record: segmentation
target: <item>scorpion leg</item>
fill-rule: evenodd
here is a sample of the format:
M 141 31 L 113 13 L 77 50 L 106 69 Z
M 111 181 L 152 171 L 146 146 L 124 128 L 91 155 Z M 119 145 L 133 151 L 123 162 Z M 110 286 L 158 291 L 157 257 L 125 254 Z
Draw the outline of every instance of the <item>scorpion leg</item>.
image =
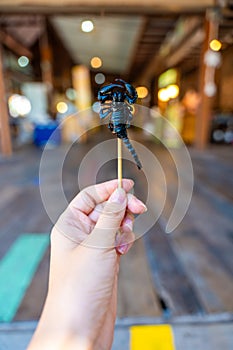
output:
M 104 107 L 103 109 L 102 107 L 99 113 L 101 119 L 103 119 L 107 117 L 112 111 L 111 108 L 107 107 Z

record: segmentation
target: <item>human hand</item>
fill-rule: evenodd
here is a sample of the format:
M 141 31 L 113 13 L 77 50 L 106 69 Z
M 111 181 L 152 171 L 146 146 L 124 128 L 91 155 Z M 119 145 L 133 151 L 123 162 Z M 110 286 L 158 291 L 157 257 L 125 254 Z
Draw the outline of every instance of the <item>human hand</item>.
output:
M 123 179 L 123 189 L 117 189 L 117 180 L 110 181 L 105 183 L 89 187 L 79 193 L 61 216 L 52 231 L 51 240 L 51 253 L 49 291 L 45 307 L 37 330 L 31 344 L 30 350 L 37 349 L 36 343 L 40 349 L 83 349 L 106 349 L 110 349 L 112 342 L 116 312 L 117 278 L 119 267 L 119 254 L 126 253 L 132 244 L 134 237 L 132 230 L 133 224 L 133 214 L 139 214 L 145 211 L 145 205 L 129 192 L 133 185 L 133 181 Z

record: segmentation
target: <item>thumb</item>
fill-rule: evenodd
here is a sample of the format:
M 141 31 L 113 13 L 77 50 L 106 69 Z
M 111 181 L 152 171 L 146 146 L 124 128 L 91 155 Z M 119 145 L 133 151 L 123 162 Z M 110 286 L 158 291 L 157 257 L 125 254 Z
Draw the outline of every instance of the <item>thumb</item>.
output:
M 99 248 L 111 248 L 115 247 L 115 238 L 117 231 L 120 227 L 125 214 L 127 203 L 127 198 L 125 190 L 121 188 L 115 190 L 109 198 L 105 205 L 103 210 L 96 224 L 94 229 L 85 241 L 86 245 Z

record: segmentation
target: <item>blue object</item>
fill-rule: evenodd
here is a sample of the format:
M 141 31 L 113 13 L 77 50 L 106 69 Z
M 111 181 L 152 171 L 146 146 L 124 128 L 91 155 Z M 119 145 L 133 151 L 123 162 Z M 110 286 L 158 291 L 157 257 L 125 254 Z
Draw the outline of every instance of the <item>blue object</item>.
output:
M 12 321 L 23 298 L 27 289 L 28 288 L 37 269 L 49 245 L 50 239 L 49 234 L 44 234 L 32 233 L 30 234 L 23 234 L 17 238 L 9 250 L 0 262 L 0 279 L 1 283 L 0 286 L 0 322 L 10 322 Z
M 35 145 L 39 147 L 43 147 L 44 146 L 48 143 L 52 146 L 58 146 L 61 142 L 61 131 L 58 123 L 52 122 L 51 123 L 44 125 L 36 125 L 34 131 L 33 140 Z

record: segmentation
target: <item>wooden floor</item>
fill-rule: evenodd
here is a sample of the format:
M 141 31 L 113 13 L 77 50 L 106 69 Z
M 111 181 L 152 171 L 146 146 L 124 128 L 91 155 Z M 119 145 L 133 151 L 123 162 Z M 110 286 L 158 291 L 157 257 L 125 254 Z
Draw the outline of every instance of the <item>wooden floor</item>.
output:
M 191 203 L 185 218 L 173 233 L 169 235 L 165 234 L 163 227 L 175 200 L 174 190 L 177 185 L 177 176 L 168 151 L 164 148 L 148 141 L 143 143 L 152 151 L 161 165 L 170 189 L 168 193 L 162 216 L 142 238 L 137 240 L 129 253 L 122 258 L 119 281 L 118 306 L 118 318 L 139 316 L 168 318 L 175 316 L 233 313 L 233 169 L 233 146 L 213 146 L 204 152 L 190 149 L 195 178 L 194 189 Z M 40 198 L 39 173 L 40 160 L 42 151 L 33 147 L 28 147 L 16 152 L 10 160 L 0 159 L 0 258 L 4 257 L 9 248 L 18 236 L 23 233 L 44 233 L 50 231 L 52 224 L 44 208 Z M 15 320 L 31 320 L 39 317 L 46 293 L 48 273 L 49 251 L 47 251 L 15 316 Z M 93 136 L 92 141 L 85 144 L 77 144 L 72 147 L 65 158 L 62 170 L 62 185 L 68 201 L 79 191 L 77 178 L 79 166 L 83 158 L 98 142 L 98 137 Z M 64 146 L 46 151 L 48 163 L 44 175 L 47 182 L 40 184 L 47 188 L 51 200 L 54 204 L 53 210 L 55 216 L 64 209 L 56 197 L 58 188 L 56 168 L 64 155 Z M 155 188 L 159 180 L 156 174 L 148 180 L 143 173 L 136 170 L 134 165 L 127 161 L 124 163 L 125 176 L 135 179 L 135 192 L 141 199 L 146 200 L 148 185 L 147 181 L 152 181 Z M 108 180 L 115 177 L 115 161 L 109 161 L 98 171 L 97 181 Z M 153 199 L 155 204 L 159 201 L 156 190 Z M 88 179 L 91 174 L 87 174 L 87 184 Z

